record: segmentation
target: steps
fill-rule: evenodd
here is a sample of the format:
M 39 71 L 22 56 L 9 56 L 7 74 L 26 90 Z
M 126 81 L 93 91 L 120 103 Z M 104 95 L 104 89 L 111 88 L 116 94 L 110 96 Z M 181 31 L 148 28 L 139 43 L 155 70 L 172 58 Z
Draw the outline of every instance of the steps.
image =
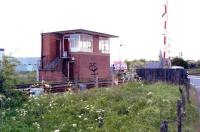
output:
M 57 58 L 55 59 L 51 62 L 51 63 L 47 65 L 44 69 L 49 70 L 54 70 L 58 69 L 59 64 L 61 64 L 62 60 L 63 59 Z

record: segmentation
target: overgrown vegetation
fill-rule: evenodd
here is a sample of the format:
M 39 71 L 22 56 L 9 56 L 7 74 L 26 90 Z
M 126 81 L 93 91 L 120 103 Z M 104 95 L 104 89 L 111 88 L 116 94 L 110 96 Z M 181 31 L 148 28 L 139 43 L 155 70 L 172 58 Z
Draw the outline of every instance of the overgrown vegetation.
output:
M 19 84 L 34 83 L 36 82 L 36 71 L 20 71 L 22 72 L 17 72 L 17 77 L 19 81 L 18 82 Z
M 188 69 L 188 73 L 191 74 L 200 75 L 200 68 L 195 68 L 191 69 Z
M 28 131 L 32 132 L 39 131 L 92 131 L 138 131 L 136 132 L 150 131 L 154 132 L 159 130 L 161 120 L 168 120 L 174 123 L 169 123 L 169 131 L 176 131 L 176 124 L 172 121 L 176 121 L 176 102 L 180 95 L 177 86 L 162 83 L 152 84 L 145 84 L 138 82 L 128 84 L 113 88 L 106 88 L 92 89 L 88 91 L 77 93 L 50 94 L 28 99 L 23 93 L 15 90 L 15 85 L 20 82 L 28 82 L 33 76 L 26 80 L 20 81 L 20 79 L 26 78 L 30 75 L 25 76 L 22 72 L 22 78 L 15 72 L 15 67 L 18 63 L 14 58 L 5 56 L 2 62 L 0 62 L 0 131 Z M 197 108 L 192 104 L 188 104 L 186 110 L 187 117 L 184 121 L 184 130 L 189 130 L 194 131 L 193 126 L 198 118 Z
M 0 131 L 49 131 L 75 131 L 125 131 L 133 131 L 142 132 L 147 131 L 154 132 L 159 131 L 160 123 L 163 120 L 175 121 L 176 117 L 176 102 L 180 95 L 177 86 L 160 83 L 154 84 L 144 84 L 139 82 L 137 83 L 132 83 L 113 88 L 105 88 L 93 89 L 75 94 L 69 93 L 44 95 L 36 98 L 32 98 L 26 103 L 22 107 L 10 109 L 1 109 L 1 126 Z M 187 114 L 184 124 L 184 130 L 188 129 L 193 131 L 192 125 L 198 117 L 197 108 L 192 104 L 187 104 L 186 114 Z M 176 125 L 174 122 L 169 124 L 169 131 L 176 131 Z
M 4 56 L 2 61 L 0 61 L 0 98 L 1 108 L 7 108 L 20 106 L 27 98 L 26 97 L 22 92 L 15 90 L 17 82 L 19 81 L 17 77 L 17 74 L 15 70 L 16 65 L 19 63 L 17 60 L 12 57 L 8 56 Z
M 131 72 L 138 68 L 143 68 L 145 64 L 146 60 L 145 62 L 145 59 L 141 59 L 139 60 L 133 60 L 131 61 L 125 60 L 126 65 L 127 63 L 127 68 L 129 69 L 126 69 L 130 72 Z
M 174 57 L 171 61 L 172 66 L 181 66 L 185 68 L 186 69 L 188 69 L 188 62 L 186 61 L 182 58 L 176 57 L 175 59 Z

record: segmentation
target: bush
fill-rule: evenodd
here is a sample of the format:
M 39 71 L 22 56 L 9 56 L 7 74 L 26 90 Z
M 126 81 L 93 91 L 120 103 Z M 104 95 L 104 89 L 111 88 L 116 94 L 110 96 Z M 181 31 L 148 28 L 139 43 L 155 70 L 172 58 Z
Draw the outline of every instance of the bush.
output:
M 16 90 L 16 85 L 18 81 L 18 79 L 16 73 L 15 68 L 19 63 L 15 58 L 8 56 L 4 56 L 2 61 L 0 61 L 0 94 L 4 96 L 5 98 L 6 99 L 2 100 L 4 102 L 2 106 L 6 108 L 11 107 L 19 106 L 25 101 L 27 97 L 21 92 Z
M 20 91 L 14 90 L 8 90 L 10 91 L 6 91 L 5 96 L 6 97 L 3 101 L 3 103 L 2 107 L 5 108 L 10 108 L 17 107 L 21 106 L 24 102 L 28 100 L 27 95 L 24 95 L 26 94 Z
M 185 68 L 186 70 L 188 68 L 188 64 L 184 59 L 176 57 L 177 58 L 172 59 L 171 62 L 172 66 L 181 66 Z
M 200 69 L 200 60 L 198 60 L 197 63 L 197 67 L 199 67 Z

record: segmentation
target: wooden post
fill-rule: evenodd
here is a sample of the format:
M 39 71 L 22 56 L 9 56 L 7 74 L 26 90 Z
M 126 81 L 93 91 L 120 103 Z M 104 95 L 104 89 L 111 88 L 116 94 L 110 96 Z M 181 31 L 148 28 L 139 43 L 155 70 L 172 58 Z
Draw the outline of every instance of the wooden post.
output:
M 183 112 L 185 112 L 185 101 L 186 103 L 185 98 L 184 91 L 181 96 L 181 100 L 182 104 Z
M 114 77 L 114 74 L 112 74 L 112 84 L 111 84 L 113 88 L 115 79 Z
M 178 100 L 177 103 L 177 132 L 182 132 L 182 120 L 181 107 L 181 100 Z
M 95 78 L 95 87 L 98 88 L 98 83 L 99 85 L 98 79 L 98 75 L 96 75 Z
M 160 132 L 168 132 L 168 122 L 166 121 L 162 121 L 160 128 Z
M 190 87 L 190 81 L 191 80 L 187 79 L 186 84 L 186 97 L 188 102 L 190 102 L 190 91 L 189 93 Z

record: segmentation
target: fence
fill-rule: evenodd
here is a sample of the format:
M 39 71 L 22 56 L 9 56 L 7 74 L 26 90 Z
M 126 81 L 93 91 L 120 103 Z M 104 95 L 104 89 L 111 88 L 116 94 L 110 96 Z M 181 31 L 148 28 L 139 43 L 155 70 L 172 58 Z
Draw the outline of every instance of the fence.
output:
M 176 104 L 177 112 L 177 118 L 175 120 L 171 121 L 169 121 L 165 120 L 161 122 L 160 128 L 160 132 L 168 132 L 168 125 L 169 123 L 173 123 L 176 122 L 177 124 L 177 132 L 182 132 L 183 130 L 183 124 L 186 113 L 185 112 L 185 106 L 186 104 L 184 91 L 180 88 L 179 88 L 181 95 L 180 99 L 178 100 L 177 101 L 177 106 Z
M 136 71 L 137 75 L 141 77 L 144 80 L 150 82 L 155 82 L 162 81 L 172 83 L 174 84 L 185 85 L 188 83 L 187 74 L 186 70 L 184 69 L 171 69 L 165 68 L 167 69 L 162 68 L 154 69 L 148 69 L 145 68 L 141 69 L 136 69 Z
M 179 86 L 179 90 L 181 94 L 181 96 L 179 100 L 177 102 L 177 117 L 175 120 L 171 121 L 169 121 L 165 120 L 161 122 L 160 128 L 160 132 L 168 132 L 168 124 L 171 123 L 177 122 L 177 132 L 182 132 L 183 125 L 183 121 L 185 114 L 185 109 L 186 99 L 187 97 L 187 101 L 189 101 L 189 89 L 190 83 L 188 78 L 187 77 L 187 73 L 185 69 L 168 69 L 160 68 L 158 69 L 136 69 L 136 71 L 137 75 L 141 77 L 143 81 L 144 80 L 150 82 L 156 82 L 161 81 L 169 83 L 178 84 Z M 185 86 L 185 90 L 183 90 L 180 86 L 180 85 L 184 85 Z M 185 96 L 186 94 L 186 97 Z

